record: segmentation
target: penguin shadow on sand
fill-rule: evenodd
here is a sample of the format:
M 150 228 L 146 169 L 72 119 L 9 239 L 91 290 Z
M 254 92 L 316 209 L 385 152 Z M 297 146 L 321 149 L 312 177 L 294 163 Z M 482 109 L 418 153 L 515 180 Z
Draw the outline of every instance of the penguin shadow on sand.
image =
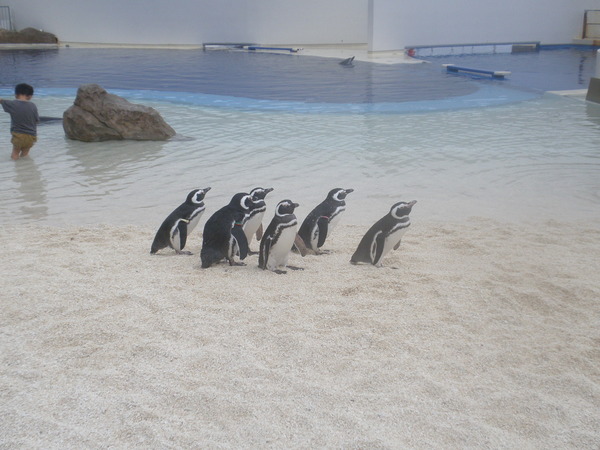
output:
M 417 200 L 408 202 L 399 202 L 393 205 L 388 213 L 369 228 L 361 240 L 356 250 L 352 256 L 350 262 L 355 265 L 361 263 L 371 264 L 379 268 L 382 267 L 382 260 L 392 249 L 396 250 L 400 247 L 401 240 L 410 225 L 410 220 L 409 215 Z M 390 267 L 396 270 L 397 267 Z

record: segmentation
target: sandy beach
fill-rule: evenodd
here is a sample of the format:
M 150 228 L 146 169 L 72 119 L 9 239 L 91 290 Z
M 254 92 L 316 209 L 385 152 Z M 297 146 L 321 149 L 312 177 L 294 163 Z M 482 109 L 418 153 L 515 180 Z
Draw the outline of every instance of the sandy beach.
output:
M 461 223 L 425 222 L 415 216 L 399 250 L 388 255 L 381 270 L 369 265 L 352 266 L 348 261 L 366 227 L 342 224 L 326 244 L 332 254 L 302 257 L 293 254 L 290 263 L 306 269 L 279 275 L 258 269 L 256 256 L 249 256 L 245 267 L 217 266 L 204 270 L 199 267 L 202 222 L 187 244 L 194 256 L 177 256 L 167 249 L 152 257 L 148 251 L 156 229 L 133 226 L 39 227 L 33 224 L 2 226 L 0 237 L 5 256 L 1 261 L 0 376 L 0 448 L 576 448 L 600 447 L 600 262 L 600 229 L 596 224 L 553 221 L 524 225 L 474 217 Z

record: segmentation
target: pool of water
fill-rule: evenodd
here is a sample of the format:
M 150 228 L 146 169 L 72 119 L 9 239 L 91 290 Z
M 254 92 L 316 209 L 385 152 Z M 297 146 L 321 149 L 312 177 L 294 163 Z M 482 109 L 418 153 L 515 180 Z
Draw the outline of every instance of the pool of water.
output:
M 286 55 L 267 55 L 218 52 L 205 68 L 188 72 L 189 65 L 211 52 L 138 50 L 103 50 L 96 60 L 71 48 L 51 52 L 0 53 L 1 96 L 9 96 L 14 83 L 27 80 L 37 87 L 35 100 L 42 115 L 59 117 L 72 104 L 77 84 L 96 82 L 131 100 L 155 107 L 179 135 L 166 142 L 113 141 L 96 144 L 66 140 L 60 123 L 41 124 L 31 160 L 10 161 L 9 116 L 0 113 L 0 163 L 0 219 L 1 223 L 91 224 L 95 223 L 157 225 L 194 187 L 213 187 L 206 199 L 208 214 L 226 204 L 233 194 L 259 185 L 276 188 L 270 196 L 270 207 L 285 197 L 301 203 L 297 216 L 301 218 L 334 187 L 355 188 L 348 200 L 347 222 L 367 225 L 382 216 L 395 201 L 417 199 L 414 218 L 457 221 L 474 215 L 505 220 L 600 220 L 600 105 L 545 94 L 539 89 L 447 75 L 436 64 L 402 65 L 394 76 L 388 66 L 368 64 L 371 69 L 343 68 L 334 60 Z M 314 65 L 323 67 L 327 75 L 316 75 Z M 248 68 L 257 63 L 255 74 Z
M 473 54 L 463 54 L 425 57 L 421 58 L 437 66 L 444 64 L 453 64 L 465 67 L 497 71 L 511 71 L 510 76 L 503 82 L 505 86 L 530 89 L 538 91 L 547 91 L 587 89 L 591 77 L 594 76 L 598 47 L 586 46 L 543 46 L 541 51 L 517 53 Z
M 85 83 L 96 83 L 108 89 L 146 90 L 193 93 L 271 101 L 335 104 L 389 103 L 440 99 L 471 94 L 477 91 L 478 85 L 467 79 L 454 79 L 447 77 L 437 68 L 427 64 L 422 65 L 402 64 L 390 65 L 358 63 L 351 67 L 342 66 L 337 59 L 315 57 L 293 54 L 222 51 L 141 49 L 93 49 L 61 48 L 56 50 L 0 51 L 0 87 L 10 87 L 26 78 L 30 84 L 43 88 L 74 88 Z
M 600 106 L 550 95 L 532 101 L 495 107 L 413 114 L 310 114 L 185 105 L 163 102 L 150 102 L 179 133 L 176 139 L 165 142 L 116 141 L 105 143 L 88 143 L 66 140 L 60 124 L 41 125 L 39 142 L 32 151 L 32 160 L 10 161 L 7 138 L 3 145 L 5 157 L 0 159 L 0 221 L 16 223 L 39 222 L 51 224 L 143 224 L 156 226 L 194 187 L 212 186 L 206 201 L 209 213 L 226 204 L 235 192 L 246 191 L 257 185 L 276 188 L 270 196 L 270 207 L 285 197 L 301 203 L 297 216 L 304 217 L 334 186 L 356 189 L 349 197 L 346 223 L 367 224 L 385 214 L 395 201 L 416 199 L 415 218 L 459 221 L 475 215 L 509 221 L 566 220 L 600 220 Z M 47 97 L 38 100 L 41 109 L 56 115 L 69 106 L 71 98 Z M 0 128 L 8 129 L 6 117 L 0 115 Z

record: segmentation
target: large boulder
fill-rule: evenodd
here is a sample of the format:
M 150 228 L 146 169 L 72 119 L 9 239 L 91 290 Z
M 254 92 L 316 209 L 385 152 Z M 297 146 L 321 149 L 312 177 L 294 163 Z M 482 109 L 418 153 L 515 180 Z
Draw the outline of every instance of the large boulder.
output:
M 0 29 L 0 43 L 23 44 L 58 44 L 58 39 L 54 34 L 31 28 L 26 28 L 20 31 L 11 31 L 4 29 Z
M 169 126 L 155 109 L 146 106 L 134 104 L 121 97 L 109 93 L 98 84 L 86 84 L 79 87 L 74 104 L 63 113 L 63 128 L 68 138 L 88 142 L 94 142 L 110 140 L 165 140 L 173 136 L 177 133 Z

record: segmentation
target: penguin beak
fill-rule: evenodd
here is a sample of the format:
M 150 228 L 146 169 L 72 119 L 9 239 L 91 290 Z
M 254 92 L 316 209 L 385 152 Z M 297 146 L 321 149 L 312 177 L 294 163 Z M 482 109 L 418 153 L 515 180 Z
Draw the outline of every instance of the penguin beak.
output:
M 208 187 L 203 189 L 205 193 L 206 192 L 207 192 L 211 190 L 211 187 Z
M 265 190 L 265 191 L 267 194 L 273 191 L 275 189 L 273 188 L 268 188 L 266 189 Z
M 345 189 L 346 194 L 352 193 L 354 190 L 355 189 L 351 189 L 351 188 L 349 189 Z
M 292 205 L 295 209 L 296 208 L 300 206 L 298 203 L 292 203 Z
M 408 203 L 409 207 L 411 207 L 412 208 L 417 202 L 418 201 L 414 200 Z

